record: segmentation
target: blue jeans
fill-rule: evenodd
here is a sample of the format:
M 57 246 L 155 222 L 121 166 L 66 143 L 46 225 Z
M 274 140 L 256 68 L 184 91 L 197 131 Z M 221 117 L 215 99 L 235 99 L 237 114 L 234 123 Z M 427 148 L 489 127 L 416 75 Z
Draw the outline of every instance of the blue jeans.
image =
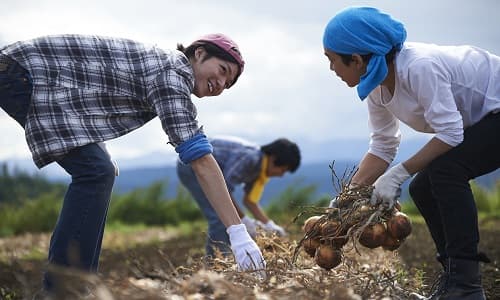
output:
M 479 236 L 477 210 L 469 182 L 473 178 L 492 172 L 500 167 L 500 113 L 487 115 L 479 122 L 464 131 L 464 139 L 461 144 L 440 156 L 430 163 L 427 168 L 418 173 L 410 183 L 409 190 L 411 197 L 424 218 L 435 243 L 438 254 L 438 258 L 441 262 L 448 257 L 461 259 L 480 260 L 481 256 L 478 253 Z
M 65 195 L 61 211 L 51 238 L 48 257 L 49 263 L 58 265 L 75 267 L 90 272 L 97 272 L 106 218 L 115 177 L 115 169 L 108 154 L 96 144 L 90 144 L 73 149 L 62 159 L 56 162 L 71 175 L 71 182 Z M 49 273 L 46 273 L 44 283 L 46 288 L 51 289 L 53 283 Z
M 89 144 L 84 146 L 73 149 L 62 159 L 56 162 L 71 175 L 71 182 L 65 195 L 63 205 L 51 238 L 48 256 L 49 263 L 69 267 L 74 267 L 91 272 L 97 272 L 98 264 L 108 207 L 115 178 L 115 169 L 108 154 L 98 144 Z M 5 58 L 0 55 L 0 106 L 13 118 L 24 127 L 31 100 L 32 85 L 28 72 L 16 63 Z M 44 287 L 49 290 L 58 284 L 52 279 L 50 272 L 46 272 L 44 276 Z
M 231 252 L 229 238 L 225 226 L 222 222 L 206 197 L 201 187 L 198 182 L 194 172 L 190 166 L 179 161 L 177 163 L 177 173 L 181 182 L 189 191 L 197 203 L 208 222 L 208 234 L 205 249 L 208 256 L 214 257 L 215 253 L 214 249 L 218 249 L 224 255 L 229 255 Z

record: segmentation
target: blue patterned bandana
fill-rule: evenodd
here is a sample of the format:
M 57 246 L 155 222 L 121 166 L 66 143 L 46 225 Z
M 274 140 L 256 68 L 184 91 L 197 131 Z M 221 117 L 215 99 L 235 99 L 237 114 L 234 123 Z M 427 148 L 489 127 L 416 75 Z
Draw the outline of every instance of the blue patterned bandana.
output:
M 356 53 L 361 55 L 372 54 L 367 67 L 366 73 L 361 76 L 357 89 L 358 95 L 363 101 L 373 89 L 380 85 L 387 75 L 388 71 L 385 56 L 393 47 L 400 51 L 406 38 L 406 31 L 402 23 L 394 19 L 389 15 L 371 7 L 350 7 L 341 11 L 330 20 L 325 29 L 323 39 L 323 44 L 325 48 L 338 54 L 351 54 Z

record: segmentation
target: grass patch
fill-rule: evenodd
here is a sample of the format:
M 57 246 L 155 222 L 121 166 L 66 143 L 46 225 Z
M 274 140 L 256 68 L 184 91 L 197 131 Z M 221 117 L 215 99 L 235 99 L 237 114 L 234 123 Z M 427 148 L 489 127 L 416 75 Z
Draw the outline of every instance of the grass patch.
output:
M 47 250 L 43 250 L 37 247 L 31 249 L 30 250 L 27 254 L 22 257 L 22 259 L 31 260 L 43 260 L 47 259 Z

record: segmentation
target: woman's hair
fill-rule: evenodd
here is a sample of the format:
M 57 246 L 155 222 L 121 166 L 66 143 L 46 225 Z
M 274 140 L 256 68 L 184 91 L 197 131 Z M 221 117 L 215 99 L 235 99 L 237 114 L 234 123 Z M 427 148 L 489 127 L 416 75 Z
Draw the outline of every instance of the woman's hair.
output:
M 207 42 L 193 42 L 190 46 L 186 47 L 179 43 L 177 45 L 177 49 L 186 55 L 189 59 L 194 57 L 195 50 L 199 47 L 203 47 L 207 54 L 202 61 L 204 61 L 212 57 L 215 57 L 219 59 L 233 63 L 237 65 L 239 69 L 238 73 L 231 85 L 231 86 L 235 84 L 241 73 L 241 70 L 238 62 L 228 53 L 217 45 Z
M 385 57 L 387 64 L 391 63 L 394 59 L 397 51 L 395 47 L 393 47 L 385 56 Z M 341 58 L 342 62 L 346 65 L 349 65 L 352 60 L 353 62 L 352 55 L 353 54 L 338 54 Z M 368 63 L 371 57 L 372 57 L 372 53 L 364 55 L 360 55 L 365 63 Z
M 299 166 L 301 158 L 300 151 L 296 143 L 292 142 L 285 138 L 280 138 L 268 144 L 261 146 L 261 151 L 268 155 L 271 155 L 275 157 L 274 165 L 279 166 L 288 166 L 290 171 L 291 172 L 295 172 Z

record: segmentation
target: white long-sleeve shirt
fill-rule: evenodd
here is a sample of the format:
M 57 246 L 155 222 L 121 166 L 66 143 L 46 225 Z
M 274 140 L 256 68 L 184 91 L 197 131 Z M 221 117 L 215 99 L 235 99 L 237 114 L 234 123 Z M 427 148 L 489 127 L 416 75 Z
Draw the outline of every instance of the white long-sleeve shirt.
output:
M 439 46 L 431 44 L 413 43 L 406 43 L 395 59 L 395 89 L 392 97 L 385 87 L 379 86 L 371 92 L 367 99 L 369 114 L 369 123 L 372 131 L 369 152 L 391 163 L 395 156 L 400 142 L 401 136 L 399 128 L 399 120 L 419 132 L 430 133 L 435 133 L 435 137 L 454 147 L 462 142 L 464 129 L 478 122 L 487 114 L 500 111 L 500 57 L 478 48 L 470 46 Z

